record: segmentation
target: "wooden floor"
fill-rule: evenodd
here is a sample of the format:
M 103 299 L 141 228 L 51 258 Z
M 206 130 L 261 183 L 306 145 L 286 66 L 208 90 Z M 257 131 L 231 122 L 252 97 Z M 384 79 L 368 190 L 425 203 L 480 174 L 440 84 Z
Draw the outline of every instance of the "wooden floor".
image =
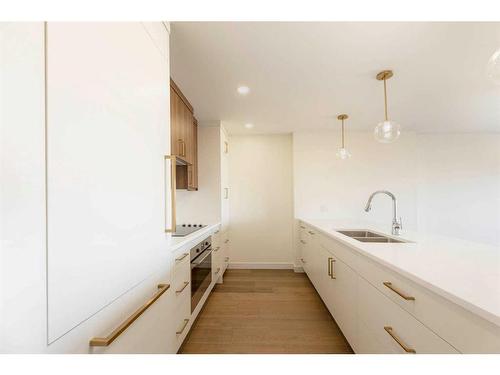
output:
M 227 270 L 224 276 L 224 284 L 216 285 L 179 352 L 184 353 L 345 353 L 352 353 L 352 350 L 307 277 L 304 273 L 296 273 L 292 270 Z

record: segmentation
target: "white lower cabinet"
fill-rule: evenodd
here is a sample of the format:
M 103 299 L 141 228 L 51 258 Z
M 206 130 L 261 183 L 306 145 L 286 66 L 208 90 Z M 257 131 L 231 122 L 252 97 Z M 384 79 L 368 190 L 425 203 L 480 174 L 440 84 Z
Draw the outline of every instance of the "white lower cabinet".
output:
M 458 351 L 389 299 L 360 276 L 358 282 L 358 325 L 360 332 L 360 337 L 357 343 L 359 353 L 433 353 L 458 353 Z
M 299 222 L 299 255 L 303 268 L 353 349 L 357 353 L 500 353 L 500 329 L 490 323 L 378 264 L 311 227 L 307 223 Z
M 163 354 L 176 352 L 175 343 L 172 339 L 172 325 L 171 320 L 174 298 L 174 292 L 170 286 L 156 301 L 112 342 L 107 346 L 90 346 L 90 353 L 99 354 L 122 354 L 126 353 L 143 354 Z

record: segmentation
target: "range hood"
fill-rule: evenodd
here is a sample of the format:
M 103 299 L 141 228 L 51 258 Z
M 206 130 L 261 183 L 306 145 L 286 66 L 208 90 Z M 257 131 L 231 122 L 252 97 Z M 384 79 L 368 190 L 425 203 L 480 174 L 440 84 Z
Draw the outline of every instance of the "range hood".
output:
M 181 157 L 177 156 L 175 156 L 175 164 L 178 166 L 185 166 L 192 165 L 192 163 L 190 163 L 185 160 Z

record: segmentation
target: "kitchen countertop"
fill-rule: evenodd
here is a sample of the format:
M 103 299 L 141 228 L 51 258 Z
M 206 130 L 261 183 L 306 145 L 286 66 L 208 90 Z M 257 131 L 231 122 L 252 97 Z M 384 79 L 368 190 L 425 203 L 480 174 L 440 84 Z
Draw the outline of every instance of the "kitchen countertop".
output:
M 193 242 L 193 245 L 210 235 L 220 227 L 220 223 L 214 223 L 216 224 L 211 224 L 204 227 L 203 228 L 183 237 L 178 237 L 168 236 L 168 251 L 174 251 L 191 242 Z
M 399 236 L 394 236 L 372 224 L 367 225 L 359 222 L 336 220 L 321 220 L 297 218 L 301 221 L 330 237 L 335 239 L 359 253 L 387 267 L 420 285 L 476 314 L 500 327 L 500 247 L 467 241 L 449 237 L 420 234 L 416 232 L 404 232 Z M 348 230 L 350 229 L 372 230 L 383 234 L 387 236 L 412 241 L 411 243 L 364 243 L 338 233 L 337 230 Z

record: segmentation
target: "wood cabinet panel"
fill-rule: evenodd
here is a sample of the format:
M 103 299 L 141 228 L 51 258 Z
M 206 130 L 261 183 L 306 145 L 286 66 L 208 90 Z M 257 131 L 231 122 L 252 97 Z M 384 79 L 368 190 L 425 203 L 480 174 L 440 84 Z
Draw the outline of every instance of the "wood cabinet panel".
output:
M 177 189 L 198 190 L 198 163 L 197 159 L 198 155 L 197 146 L 197 121 L 194 117 L 193 112 L 193 108 L 174 81 L 170 79 L 171 103 L 171 144 L 172 154 L 184 161 L 183 165 L 177 165 Z

